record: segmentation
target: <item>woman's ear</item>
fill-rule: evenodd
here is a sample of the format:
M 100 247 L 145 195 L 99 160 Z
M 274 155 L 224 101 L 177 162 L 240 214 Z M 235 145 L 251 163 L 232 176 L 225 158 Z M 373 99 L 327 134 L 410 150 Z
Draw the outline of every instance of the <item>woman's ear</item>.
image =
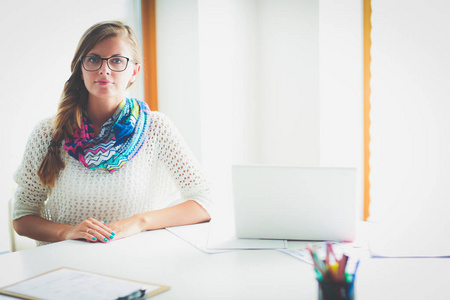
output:
M 130 79 L 128 87 L 129 86 L 135 81 L 138 74 L 139 74 L 141 66 L 140 64 L 135 64 L 134 66 L 132 75 Z

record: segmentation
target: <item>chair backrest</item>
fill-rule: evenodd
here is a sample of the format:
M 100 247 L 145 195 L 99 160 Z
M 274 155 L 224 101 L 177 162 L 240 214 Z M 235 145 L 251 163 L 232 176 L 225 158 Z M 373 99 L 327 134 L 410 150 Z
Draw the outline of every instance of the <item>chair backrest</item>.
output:
M 10 251 L 13 252 L 21 250 L 28 249 L 36 247 L 36 241 L 27 237 L 18 235 L 15 231 L 13 227 L 12 220 L 12 207 L 14 199 L 12 196 L 8 202 L 8 222 L 10 241 Z

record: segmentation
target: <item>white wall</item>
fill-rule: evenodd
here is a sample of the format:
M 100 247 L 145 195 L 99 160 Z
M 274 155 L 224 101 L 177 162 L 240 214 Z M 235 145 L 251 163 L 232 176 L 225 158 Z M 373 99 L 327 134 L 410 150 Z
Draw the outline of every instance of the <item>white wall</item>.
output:
M 158 56 L 159 82 L 180 82 L 167 88 L 196 91 L 180 98 L 180 91 L 162 91 L 159 84 L 159 98 L 161 110 L 169 115 L 182 131 L 198 134 L 200 138 L 185 135 L 187 141 L 197 153 L 214 184 L 215 200 L 224 206 L 219 208 L 227 210 L 231 199 L 230 168 L 233 163 L 241 163 L 343 166 L 358 167 L 362 177 L 362 6 L 360 1 L 352 0 L 337 4 L 330 0 L 314 0 L 294 1 L 236 0 L 222 1 L 216 0 L 157 1 Z M 170 63 L 171 58 L 176 71 L 167 71 L 159 62 Z M 193 72 L 190 77 L 184 76 L 184 67 Z M 191 123 L 200 111 L 200 123 Z M 357 193 L 362 207 L 362 187 Z M 187 12 L 183 18 L 178 17 L 183 10 Z M 198 60 L 198 69 L 191 66 Z M 198 38 L 198 46 L 196 54 L 195 44 Z M 177 109 L 187 113 L 176 113 Z M 190 37 L 181 39 L 178 35 Z M 184 49 L 189 49 L 187 57 Z
M 320 165 L 337 167 L 344 166 L 358 168 L 357 187 L 358 218 L 362 220 L 363 212 L 364 172 L 363 164 L 364 160 L 363 135 L 363 33 L 362 1 L 356 0 L 337 1 L 331 0 L 319 0 L 320 35 L 320 66 L 319 71 L 320 85 Z
M 200 121 L 199 72 L 198 9 L 197 0 L 165 0 L 156 2 L 157 18 L 157 57 L 158 79 L 158 109 L 171 117 L 197 157 L 201 160 Z
M 13 173 L 20 163 L 28 136 L 36 123 L 40 120 L 56 113 L 57 105 L 64 83 L 69 78 L 71 60 L 80 37 L 87 28 L 99 21 L 115 19 L 126 21 L 133 12 L 136 2 L 131 0 L 118 0 L 113 2 L 104 0 L 92 1 L 88 0 L 58 1 L 47 0 L 33 1 L 0 1 L 2 36 L 0 55 L 6 62 L 0 74 L 0 79 L 2 115 L 1 121 L 2 135 L 2 145 L 0 149 L 0 157 L 2 157 L 2 171 L 0 175 L 0 238 L 0 253 L 9 249 L 7 229 L 7 201 L 11 196 L 14 185 L 12 178 Z
M 371 205 L 370 210 L 371 220 L 379 222 L 389 222 L 419 225 L 431 224 L 436 228 L 445 228 L 448 235 L 450 203 L 450 136 L 448 132 L 450 125 L 450 104 L 448 100 L 450 93 L 450 43 L 448 38 L 450 35 L 449 2 L 436 0 L 424 1 L 411 1 L 403 0 L 395 1 L 381 0 L 372 2 L 372 51 L 371 142 L 370 146 L 371 154 Z
M 320 119 L 319 102 L 319 4 L 317 0 L 288 0 L 278 1 L 266 0 L 257 2 L 258 20 L 258 48 L 255 54 L 257 67 L 258 85 L 258 102 L 260 111 L 259 134 L 260 163 L 273 164 L 313 166 L 319 165 L 320 143 L 319 125 Z

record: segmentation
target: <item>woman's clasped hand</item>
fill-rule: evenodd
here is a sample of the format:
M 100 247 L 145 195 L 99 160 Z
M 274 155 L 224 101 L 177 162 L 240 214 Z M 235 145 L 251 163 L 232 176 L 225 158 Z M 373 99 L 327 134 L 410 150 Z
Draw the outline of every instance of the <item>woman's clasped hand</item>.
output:
M 93 218 L 90 218 L 67 230 L 66 235 L 66 239 L 73 239 L 71 240 L 80 239 L 84 239 L 90 242 L 108 242 L 116 237 L 116 233 L 104 222 L 99 221 Z

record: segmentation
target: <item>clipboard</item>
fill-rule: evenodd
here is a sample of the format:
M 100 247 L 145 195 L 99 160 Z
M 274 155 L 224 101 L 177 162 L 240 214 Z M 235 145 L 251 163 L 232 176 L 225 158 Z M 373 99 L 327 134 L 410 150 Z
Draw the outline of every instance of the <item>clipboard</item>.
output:
M 145 298 L 149 298 L 170 289 L 169 286 L 126 279 L 97 273 L 70 268 L 63 267 L 55 269 L 10 285 L 0 288 L 0 294 L 26 299 L 35 300 L 68 299 L 92 299 L 98 300 L 102 299 L 109 300 L 117 299 L 125 297 L 145 288 Z

